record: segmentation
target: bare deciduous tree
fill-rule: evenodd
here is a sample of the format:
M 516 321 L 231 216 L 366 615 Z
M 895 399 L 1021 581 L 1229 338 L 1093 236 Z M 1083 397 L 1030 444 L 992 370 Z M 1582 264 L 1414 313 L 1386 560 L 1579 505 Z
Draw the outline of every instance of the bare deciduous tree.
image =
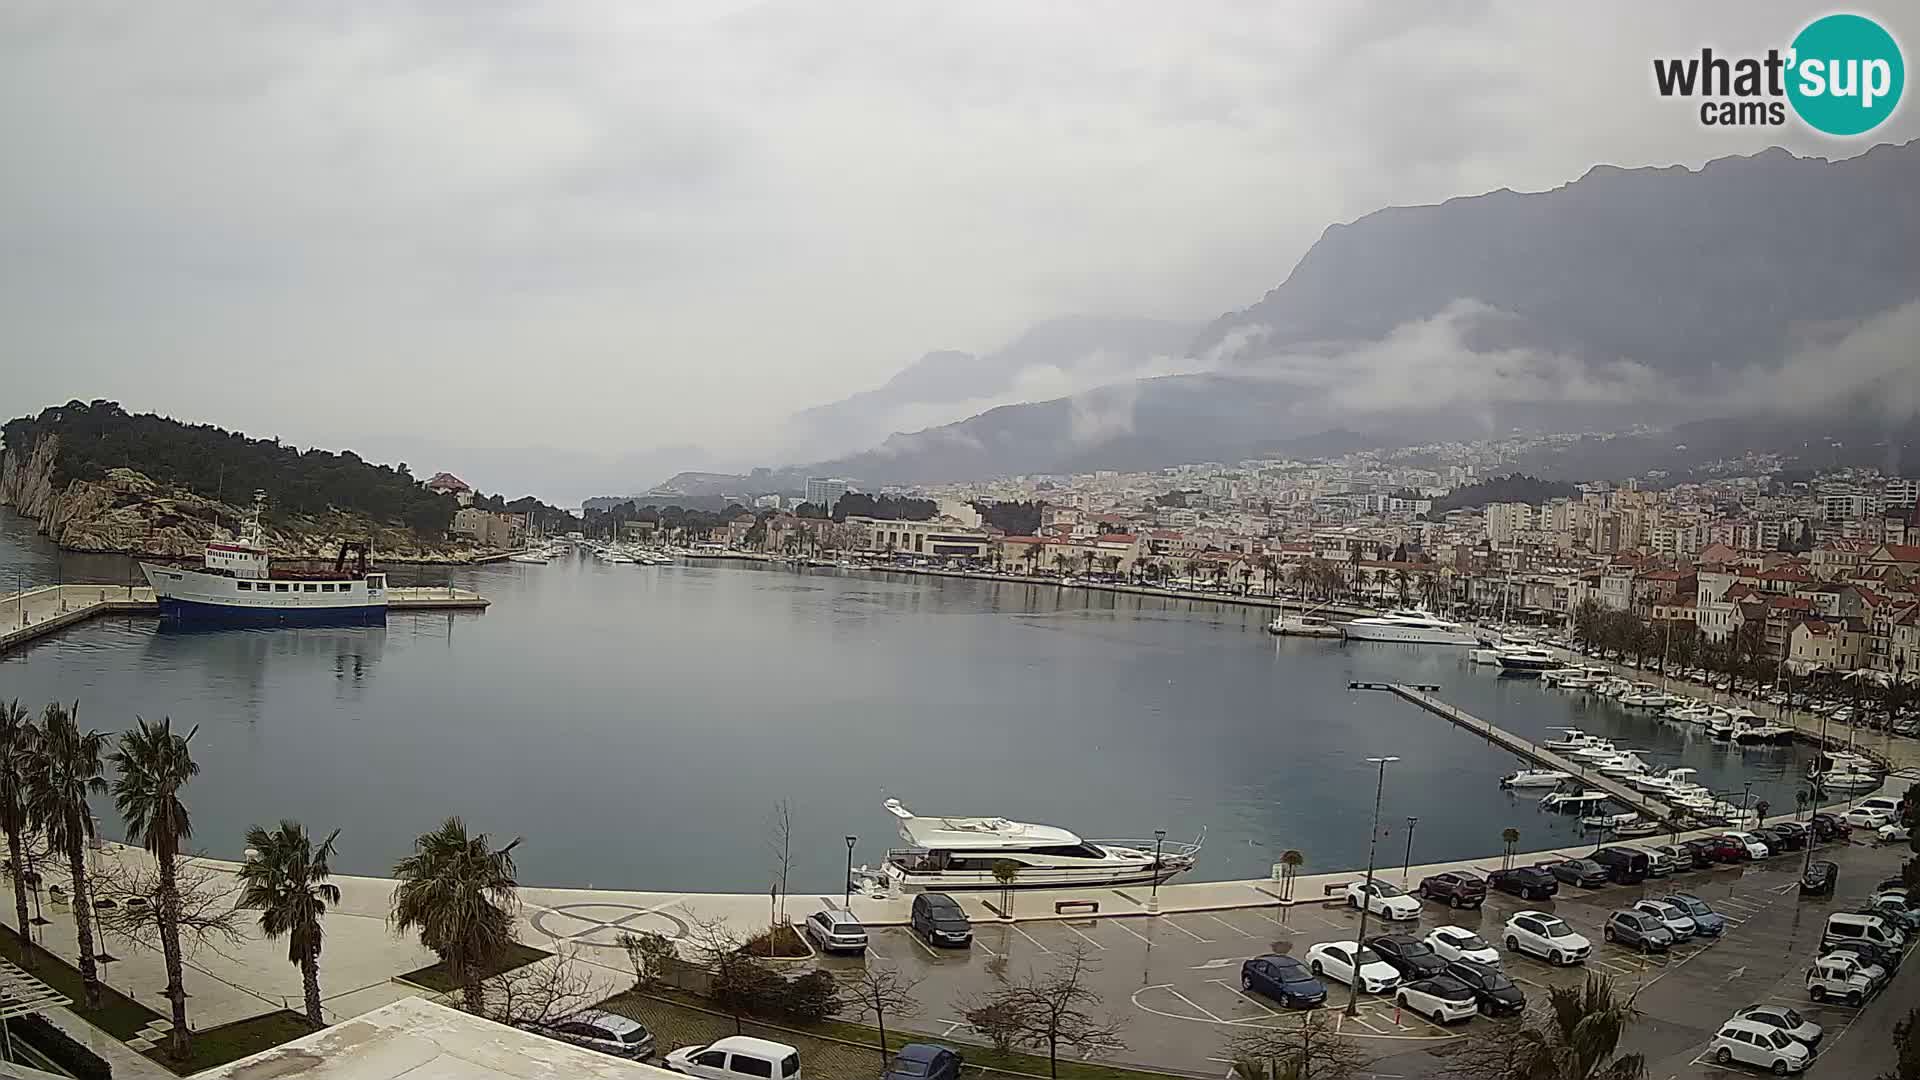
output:
M 174 876 L 179 931 L 186 954 L 203 947 L 232 960 L 222 949 L 241 943 L 246 912 L 235 909 L 238 885 L 230 873 L 210 867 L 196 855 L 176 858 Z M 90 882 L 96 902 L 96 924 L 103 936 L 112 936 L 145 948 L 156 948 L 159 941 L 159 895 L 161 887 L 159 866 L 132 856 L 103 860 Z
M 886 1033 L 886 1018 L 890 1015 L 897 1019 L 918 1016 L 921 1006 L 912 993 L 920 980 L 905 976 L 895 969 L 871 960 L 844 983 L 845 1003 L 855 1016 L 874 1015 L 883 1070 L 887 1060 Z
M 767 845 L 772 856 L 775 875 L 773 886 L 776 895 L 770 925 L 777 927 L 785 922 L 785 904 L 788 881 L 793 864 L 792 845 L 792 815 L 789 801 L 781 798 L 770 813 L 767 824 Z
M 974 1017 L 988 1018 L 997 1026 L 1004 1025 L 1009 1042 L 1046 1050 L 1051 1077 L 1058 1077 L 1058 1057 L 1062 1047 L 1086 1057 L 1126 1048 L 1119 1036 L 1123 1026 L 1110 1017 L 1097 1017 L 1094 1012 L 1102 1003 L 1101 995 L 1088 984 L 1087 976 L 1098 969 L 1086 944 L 1073 946 L 1047 973 L 1030 973 L 968 1003 L 967 1019 L 985 1033 Z
M 1286 1023 L 1273 1027 L 1244 1027 L 1231 1032 L 1226 1041 L 1227 1054 L 1244 1080 L 1347 1080 L 1360 1074 L 1370 1061 L 1355 1043 L 1340 1038 L 1331 1019 L 1323 1011 L 1299 1016 L 1297 1023 Z
M 563 947 L 554 955 L 487 980 L 483 986 L 483 1015 L 505 1024 L 550 1025 L 606 997 L 606 991 L 578 961 L 577 949 Z

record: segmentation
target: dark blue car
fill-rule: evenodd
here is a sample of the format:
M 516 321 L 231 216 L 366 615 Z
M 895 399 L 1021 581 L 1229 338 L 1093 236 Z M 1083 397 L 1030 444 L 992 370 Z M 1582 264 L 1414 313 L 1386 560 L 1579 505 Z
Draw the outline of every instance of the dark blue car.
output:
M 1323 1004 L 1327 996 L 1327 987 L 1296 958 L 1280 955 L 1264 955 L 1243 962 L 1241 984 L 1244 991 L 1261 994 L 1287 1007 L 1310 1008 Z
M 960 1054 L 946 1047 L 930 1044 L 912 1043 L 904 1046 L 896 1052 L 883 1080 L 958 1080 L 964 1063 Z

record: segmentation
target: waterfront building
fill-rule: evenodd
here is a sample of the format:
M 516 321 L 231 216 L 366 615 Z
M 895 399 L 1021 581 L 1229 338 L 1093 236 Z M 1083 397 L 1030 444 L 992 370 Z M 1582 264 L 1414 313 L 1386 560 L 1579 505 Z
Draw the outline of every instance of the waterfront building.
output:
M 994 548 L 994 536 L 985 529 L 945 517 L 937 517 L 929 521 L 899 521 L 850 516 L 845 523 L 861 531 L 867 551 L 886 554 L 899 553 L 932 558 L 980 560 L 988 557 Z
M 806 501 L 821 508 L 823 512 L 830 514 L 834 506 L 850 489 L 850 481 L 839 478 L 829 478 L 809 477 L 805 484 L 805 495 Z

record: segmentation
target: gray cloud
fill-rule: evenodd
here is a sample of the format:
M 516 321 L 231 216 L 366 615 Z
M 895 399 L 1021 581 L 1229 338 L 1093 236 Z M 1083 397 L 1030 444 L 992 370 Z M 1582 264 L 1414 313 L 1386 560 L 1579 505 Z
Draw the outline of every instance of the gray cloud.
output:
M 985 351 L 1035 320 L 1071 311 L 1198 319 L 1244 304 L 1279 281 L 1324 226 L 1377 208 L 1502 187 L 1545 189 L 1599 162 L 1687 165 L 1780 142 L 1801 153 L 1848 155 L 1865 147 L 1768 129 L 1707 131 L 1649 88 L 1650 56 L 1781 43 L 1807 17 L 1803 4 L 1735 2 L 1587 9 L 1506 1 L 1452 5 L 1100 5 L 707 2 L 276 7 L 116 6 L 46 0 L 0 10 L 0 243 L 0 321 L 14 411 L 94 395 L 308 443 L 347 445 L 403 430 L 452 446 L 565 446 L 608 459 L 654 446 L 695 443 L 745 458 L 774 449 L 776 417 L 883 382 L 904 361 L 938 345 Z M 1531 358 L 1541 384 L 1607 395 L 1632 371 L 1571 372 Z M 1084 394 L 1100 376 L 1034 369 L 1030 392 Z M 1920 131 L 1911 105 L 1874 138 L 1900 142 Z M 1920 38 L 1906 12 L 1882 12 L 1909 43 Z

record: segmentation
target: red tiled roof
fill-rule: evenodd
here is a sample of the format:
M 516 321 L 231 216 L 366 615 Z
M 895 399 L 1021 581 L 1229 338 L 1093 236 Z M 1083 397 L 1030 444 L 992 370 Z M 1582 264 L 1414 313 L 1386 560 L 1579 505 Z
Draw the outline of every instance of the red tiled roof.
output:
M 1132 544 L 1136 539 L 1134 535 L 1123 533 L 1114 533 L 1099 536 L 1097 542 L 1101 543 Z
M 1809 598 L 1794 596 L 1775 595 L 1768 598 L 1767 603 L 1768 607 L 1775 610 L 1799 610 L 1812 611 L 1812 603 Z
M 1895 563 L 1920 563 L 1920 545 L 1890 544 L 1885 546 L 1889 556 Z

